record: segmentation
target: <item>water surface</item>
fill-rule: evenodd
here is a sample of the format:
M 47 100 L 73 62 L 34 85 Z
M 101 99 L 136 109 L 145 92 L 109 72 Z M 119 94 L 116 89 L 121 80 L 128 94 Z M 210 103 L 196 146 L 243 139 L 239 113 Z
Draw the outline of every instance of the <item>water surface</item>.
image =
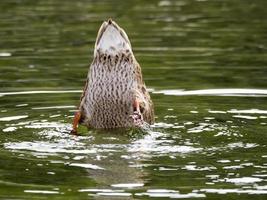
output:
M 265 199 L 267 195 L 267 126 L 267 37 L 266 10 L 267 4 L 265 0 L 232 1 L 228 0 L 215 1 L 211 0 L 113 1 L 87 1 L 83 0 L 63 2 L 58 0 L 37 1 L 29 0 L 1 0 L 0 5 L 0 190 L 0 198 L 5 199 L 173 199 Z M 94 41 L 100 24 L 110 16 L 123 27 L 129 35 L 136 57 L 141 65 L 146 83 L 150 90 L 155 106 L 156 122 L 151 129 L 144 132 L 129 130 L 101 131 L 80 128 L 80 136 L 70 135 L 71 123 L 84 83 L 93 52 Z

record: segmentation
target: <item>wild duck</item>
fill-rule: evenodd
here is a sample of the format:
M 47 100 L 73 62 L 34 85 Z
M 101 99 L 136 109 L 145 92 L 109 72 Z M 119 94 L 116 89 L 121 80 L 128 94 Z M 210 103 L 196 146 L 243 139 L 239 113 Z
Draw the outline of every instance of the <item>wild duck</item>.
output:
M 73 126 L 72 133 L 76 133 L 77 131 L 78 124 L 82 124 L 92 128 L 100 128 L 104 129 L 130 127 L 137 127 L 145 123 L 152 124 L 154 121 L 154 113 L 153 104 L 142 77 L 141 68 L 134 56 L 130 42 L 126 33 L 119 25 L 110 19 L 107 21 L 103 22 L 98 32 L 95 44 L 93 60 L 90 67 L 82 95 L 81 96 L 79 105 L 73 121 Z

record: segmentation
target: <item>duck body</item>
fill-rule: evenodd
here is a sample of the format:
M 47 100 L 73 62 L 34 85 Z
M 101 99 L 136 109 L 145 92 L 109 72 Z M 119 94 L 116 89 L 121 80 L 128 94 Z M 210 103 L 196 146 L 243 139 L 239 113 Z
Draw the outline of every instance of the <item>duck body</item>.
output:
M 79 106 L 79 122 L 89 127 L 96 128 L 107 128 L 134 127 L 143 122 L 151 124 L 154 122 L 154 115 L 153 104 L 149 94 L 143 81 L 141 69 L 133 54 L 130 42 L 125 32 L 114 21 L 110 20 L 108 22 L 104 22 L 100 28 L 97 37 L 94 52 L 94 57 L 88 73 L 86 82 Z

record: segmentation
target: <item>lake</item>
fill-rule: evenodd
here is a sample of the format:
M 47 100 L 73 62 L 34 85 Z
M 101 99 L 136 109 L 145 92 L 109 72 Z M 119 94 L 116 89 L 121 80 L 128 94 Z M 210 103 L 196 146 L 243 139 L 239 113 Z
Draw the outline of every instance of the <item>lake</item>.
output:
M 142 0 L 116 1 L 106 0 L 102 1 L 84 0 L 71 1 L 49 0 L 1 0 L 0 5 L 0 193 L 0 199 L 180 199 L 267 199 L 267 22 L 267 0 L 168 0 L 148 1 Z M 155 105 L 156 123 L 148 130 L 142 131 L 121 129 L 110 131 L 79 128 L 80 136 L 70 135 L 72 119 L 76 110 L 92 58 L 95 39 L 101 23 L 110 17 L 125 29 L 131 41 L 134 53 L 142 68 L 145 81 Z

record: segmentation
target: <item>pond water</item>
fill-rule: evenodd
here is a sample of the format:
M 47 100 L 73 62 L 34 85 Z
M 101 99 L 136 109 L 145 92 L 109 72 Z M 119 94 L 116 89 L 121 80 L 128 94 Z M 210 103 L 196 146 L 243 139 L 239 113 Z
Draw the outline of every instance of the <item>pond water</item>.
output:
M 267 193 L 267 30 L 266 16 L 267 0 L 222 0 L 218 1 L 208 0 L 108 1 L 13 0 L 1 0 L 0 5 L 0 176 L 0 199 L 177 199 L 181 198 L 216 199 L 266 199 Z M 156 122 L 151 129 L 141 133 L 131 130 L 99 131 L 80 127 L 80 136 L 69 135 L 71 124 L 92 57 L 95 38 L 100 24 L 110 16 L 128 32 L 137 59 L 141 65 L 145 79 L 155 105 Z

